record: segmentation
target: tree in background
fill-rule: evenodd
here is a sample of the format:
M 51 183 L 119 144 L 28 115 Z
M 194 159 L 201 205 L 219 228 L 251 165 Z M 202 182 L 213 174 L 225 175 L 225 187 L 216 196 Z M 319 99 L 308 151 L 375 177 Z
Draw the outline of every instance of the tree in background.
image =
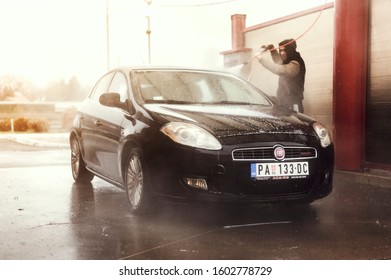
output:
M 48 87 L 44 91 L 45 101 L 81 101 L 85 99 L 88 94 L 88 90 L 79 83 L 77 77 L 73 76 L 67 82 L 63 80 L 57 81 L 50 83 Z
M 6 86 L 6 87 L 0 89 L 0 101 L 6 101 L 14 97 L 15 95 L 14 90 L 13 90 L 10 88 Z
M 0 101 L 27 102 L 31 102 L 38 101 L 43 102 L 80 101 L 85 99 L 89 92 L 89 87 L 83 87 L 75 76 L 71 77 L 68 81 L 62 80 L 52 82 L 46 87 L 41 89 L 37 87 L 31 82 L 22 78 L 11 75 L 5 75 L 0 77 Z
M 0 77 L 0 101 L 19 101 L 23 102 L 34 101 L 36 96 L 38 92 L 37 87 L 31 82 L 23 78 L 10 75 L 5 75 Z

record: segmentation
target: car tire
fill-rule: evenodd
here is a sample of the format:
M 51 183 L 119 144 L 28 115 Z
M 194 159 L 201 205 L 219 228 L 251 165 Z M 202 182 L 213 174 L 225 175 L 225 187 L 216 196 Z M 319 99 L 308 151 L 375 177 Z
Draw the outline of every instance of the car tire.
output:
M 78 182 L 91 182 L 94 177 L 94 174 L 90 172 L 90 171 L 86 169 L 86 165 L 82 157 L 81 152 L 80 146 L 78 141 L 75 137 L 71 139 L 71 161 L 72 175 L 75 181 Z
M 127 197 L 130 207 L 130 211 L 134 214 L 145 214 L 150 212 L 153 208 L 153 195 L 150 188 L 149 180 L 140 149 L 135 148 L 131 150 L 129 155 L 126 167 L 125 180 L 125 186 Z

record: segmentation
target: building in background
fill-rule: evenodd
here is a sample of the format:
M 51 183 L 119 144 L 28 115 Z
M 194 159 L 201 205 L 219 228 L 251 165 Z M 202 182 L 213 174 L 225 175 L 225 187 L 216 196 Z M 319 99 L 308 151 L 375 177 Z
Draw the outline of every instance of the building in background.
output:
M 388 16 L 391 11 L 391 2 L 387 0 L 336 0 L 338 1 L 246 28 L 246 15 L 231 15 L 232 31 L 232 49 L 221 52 L 226 67 L 238 69 L 245 78 L 267 93 L 272 95 L 276 93 L 278 77 L 261 67 L 256 60 L 250 60 L 259 50 L 261 45 L 272 43 L 276 45 L 285 38 L 297 38 L 298 49 L 306 63 L 307 71 L 304 98 L 305 113 L 321 121 L 332 130 L 335 144 L 336 168 L 347 170 L 361 170 L 371 168 L 391 170 L 391 150 L 389 146 L 391 142 L 391 67 L 387 66 L 391 64 L 391 32 L 391 21 Z

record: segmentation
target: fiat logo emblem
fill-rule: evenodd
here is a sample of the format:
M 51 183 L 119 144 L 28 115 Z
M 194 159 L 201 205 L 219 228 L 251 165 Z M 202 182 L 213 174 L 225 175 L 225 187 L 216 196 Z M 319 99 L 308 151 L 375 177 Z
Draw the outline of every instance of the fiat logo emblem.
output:
M 274 155 L 277 160 L 283 160 L 285 157 L 285 149 L 282 147 L 276 147 L 274 150 Z

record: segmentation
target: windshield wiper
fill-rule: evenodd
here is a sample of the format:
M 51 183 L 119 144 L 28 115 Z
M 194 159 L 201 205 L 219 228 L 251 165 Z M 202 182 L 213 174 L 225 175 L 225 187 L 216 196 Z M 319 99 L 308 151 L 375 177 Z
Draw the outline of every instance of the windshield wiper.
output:
M 248 102 L 231 101 L 222 100 L 220 101 L 210 102 L 206 102 L 202 104 L 222 104 L 239 105 L 256 105 Z
M 146 103 L 151 104 L 198 104 L 193 102 L 187 101 L 171 100 L 156 100 L 148 99 L 143 101 Z

